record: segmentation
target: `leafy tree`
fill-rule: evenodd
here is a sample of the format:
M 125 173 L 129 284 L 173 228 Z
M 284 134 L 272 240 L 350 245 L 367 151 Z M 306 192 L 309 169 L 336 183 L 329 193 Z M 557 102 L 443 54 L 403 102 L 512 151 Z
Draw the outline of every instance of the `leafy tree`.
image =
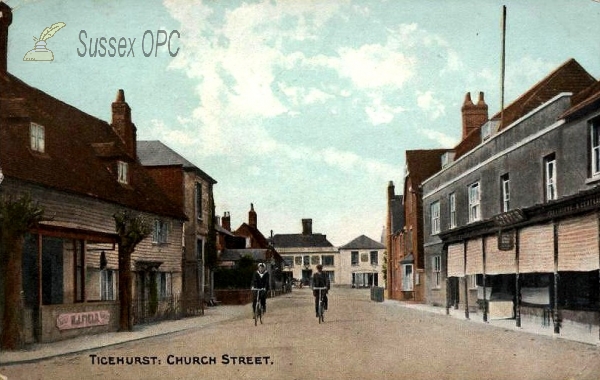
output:
M 25 194 L 20 199 L 15 199 L 11 196 L 4 197 L 0 202 L 0 281 L 4 281 L 1 285 L 4 290 L 5 301 L 2 319 L 2 327 L 0 341 L 0 348 L 8 350 L 20 349 L 23 345 L 22 335 L 23 331 L 22 319 L 23 313 L 21 298 L 22 284 L 22 259 L 25 234 L 43 219 L 44 209 L 37 204 L 33 202 L 29 194 Z
M 119 331 L 132 331 L 133 327 L 132 302 L 132 285 L 131 262 L 131 256 L 138 244 L 152 233 L 152 227 L 142 215 L 134 215 L 128 211 L 122 211 L 114 214 L 113 216 L 116 226 L 119 262 L 119 292 L 120 308 Z

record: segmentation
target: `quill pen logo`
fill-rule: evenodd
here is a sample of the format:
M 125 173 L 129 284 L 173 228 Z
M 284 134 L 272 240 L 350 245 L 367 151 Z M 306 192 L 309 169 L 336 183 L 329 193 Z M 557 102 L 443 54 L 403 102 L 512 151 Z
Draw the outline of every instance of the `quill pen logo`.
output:
M 22 61 L 53 61 L 54 57 L 52 51 L 46 48 L 47 43 L 46 41 L 54 35 L 57 31 L 67 25 L 62 22 L 58 22 L 49 27 L 45 28 L 41 34 L 39 38 L 34 37 L 34 41 L 36 41 L 34 48 L 26 53 Z

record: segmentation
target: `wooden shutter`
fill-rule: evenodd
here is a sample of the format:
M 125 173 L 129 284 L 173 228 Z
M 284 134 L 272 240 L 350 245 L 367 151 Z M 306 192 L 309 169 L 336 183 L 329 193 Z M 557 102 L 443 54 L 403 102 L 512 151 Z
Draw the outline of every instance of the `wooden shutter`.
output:
M 519 269 L 519 273 L 552 273 L 554 269 L 553 236 L 553 225 L 551 224 L 538 225 L 525 228 L 520 232 Z
M 482 239 L 480 238 L 467 241 L 466 254 L 467 252 L 466 271 L 467 275 L 483 273 L 483 262 Z
M 464 277 L 464 252 L 463 243 L 459 243 L 448 246 L 448 277 Z
M 598 246 L 598 222 L 596 214 L 592 214 L 561 221 L 558 227 L 558 271 L 589 271 L 599 269 Z
M 516 253 L 514 248 L 509 251 L 500 251 L 498 248 L 498 235 L 494 235 L 486 238 L 486 274 L 494 275 L 501 274 L 508 274 L 515 273 L 516 269 L 515 262 Z

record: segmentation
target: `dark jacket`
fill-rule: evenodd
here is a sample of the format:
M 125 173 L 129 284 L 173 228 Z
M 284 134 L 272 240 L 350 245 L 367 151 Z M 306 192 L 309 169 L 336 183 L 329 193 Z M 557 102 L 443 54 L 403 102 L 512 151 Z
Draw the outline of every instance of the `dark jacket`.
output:
M 267 292 L 270 288 L 269 273 L 265 271 L 261 277 L 260 273 L 257 271 L 253 273 L 253 275 L 251 285 L 251 287 L 259 289 L 264 288 Z
M 313 288 L 324 287 L 326 287 L 325 293 L 326 295 L 327 291 L 330 289 L 330 283 L 329 276 L 325 273 L 321 272 L 317 272 L 313 275 L 313 279 L 312 284 Z M 316 298 L 318 296 L 319 292 L 318 290 L 313 290 L 313 294 Z

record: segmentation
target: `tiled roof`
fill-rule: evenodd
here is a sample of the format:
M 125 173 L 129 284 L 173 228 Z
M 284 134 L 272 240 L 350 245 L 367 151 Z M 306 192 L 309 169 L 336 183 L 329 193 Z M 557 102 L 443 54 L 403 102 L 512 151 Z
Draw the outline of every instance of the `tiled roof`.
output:
M 446 149 L 432 149 L 430 150 L 406 150 L 406 161 L 409 175 L 412 181 L 413 185 L 420 185 L 425 180 L 434 174 L 441 170 L 441 155 L 452 150 Z
M 0 116 L 2 120 L 0 127 L 0 160 L 4 174 L 7 179 L 11 178 L 32 183 L 60 191 L 64 191 L 119 204 L 135 210 L 149 212 L 159 215 L 185 219 L 183 211 L 171 204 L 140 163 L 127 156 L 122 142 L 109 124 L 77 109 L 39 90 L 32 87 L 10 74 L 1 74 L 0 79 Z M 29 117 L 31 121 L 42 125 L 45 130 L 45 153 L 41 154 L 30 150 L 28 120 L 21 117 Z M 129 163 L 129 185 L 122 185 L 117 181 L 116 158 Z
M 137 156 L 143 166 L 182 166 L 184 169 L 196 171 L 202 177 L 215 184 L 217 183 L 214 179 L 207 174 L 192 163 L 160 141 L 156 140 L 150 141 L 137 141 Z
M 382 244 L 364 235 L 361 235 L 348 243 L 340 247 L 339 249 L 382 249 L 386 247 Z
M 562 92 L 572 92 L 575 98 L 578 93 L 593 85 L 596 81 L 594 77 L 587 72 L 575 59 L 569 59 L 547 76 L 519 97 L 505 108 L 503 114 L 503 122 L 498 129 L 501 130 Z M 501 113 L 500 111 L 490 119 L 500 119 Z
M 273 245 L 277 248 L 299 248 L 322 247 L 333 247 L 333 245 L 327 240 L 326 235 L 321 234 L 317 233 L 318 234 L 278 234 L 273 236 Z
M 242 234 L 247 231 L 253 236 L 258 245 L 264 248 L 269 248 L 269 242 L 267 238 L 262 234 L 258 228 L 254 227 L 247 223 L 244 223 L 233 233 L 237 236 L 246 236 Z
M 573 94 L 571 101 L 577 101 L 579 93 L 596 83 L 596 81 L 575 59 L 570 59 L 564 63 L 504 108 L 504 112 L 499 112 L 490 118 L 490 120 L 498 120 L 503 119 L 501 124 L 497 127 L 499 131 L 507 127 L 517 120 L 562 92 L 569 92 Z M 474 130 L 457 145 L 455 149 L 455 160 L 473 149 L 481 143 L 481 138 L 480 129 Z
M 598 108 L 600 105 L 600 81 L 598 81 L 586 89 L 575 96 L 572 97 L 572 107 L 569 109 L 558 118 L 570 119 L 578 117 L 594 108 Z

